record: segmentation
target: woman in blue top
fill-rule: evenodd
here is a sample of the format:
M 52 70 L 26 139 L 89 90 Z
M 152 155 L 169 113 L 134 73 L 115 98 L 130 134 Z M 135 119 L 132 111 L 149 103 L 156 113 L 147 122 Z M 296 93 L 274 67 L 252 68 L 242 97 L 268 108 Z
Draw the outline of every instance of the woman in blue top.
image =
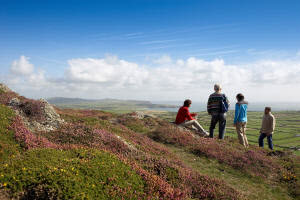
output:
M 248 141 L 246 136 L 246 132 L 247 116 L 248 102 L 244 101 L 244 95 L 240 93 L 238 94 L 237 94 L 236 98 L 238 102 L 236 103 L 235 110 L 234 127 L 235 125 L 238 136 L 240 144 L 241 144 L 246 147 L 248 147 L 249 146 Z

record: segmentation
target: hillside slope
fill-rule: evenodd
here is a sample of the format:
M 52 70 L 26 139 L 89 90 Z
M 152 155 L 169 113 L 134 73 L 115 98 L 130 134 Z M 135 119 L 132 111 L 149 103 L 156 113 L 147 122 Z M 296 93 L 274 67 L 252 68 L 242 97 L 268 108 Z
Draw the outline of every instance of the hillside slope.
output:
M 119 115 L 100 111 L 90 110 L 56 109 L 58 115 L 51 119 L 58 121 L 52 128 L 44 129 L 33 128 L 28 126 L 37 123 L 43 125 L 48 121 L 45 106 L 49 105 L 43 101 L 30 100 L 2 87 L 0 91 L 0 188 L 0 199 L 181 199 L 299 199 L 299 158 L 287 152 L 271 152 L 252 146 L 248 149 L 244 149 L 236 140 L 227 138 L 223 141 L 199 137 L 189 130 L 177 127 L 164 120 L 135 113 Z M 19 100 L 18 105 L 14 104 L 15 98 Z

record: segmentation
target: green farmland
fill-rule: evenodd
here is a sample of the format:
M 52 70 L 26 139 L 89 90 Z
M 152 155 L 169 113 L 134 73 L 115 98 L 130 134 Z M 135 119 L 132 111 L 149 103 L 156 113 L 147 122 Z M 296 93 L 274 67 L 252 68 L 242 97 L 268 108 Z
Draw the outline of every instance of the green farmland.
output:
M 297 155 L 300 155 L 300 111 L 282 111 L 280 112 L 275 112 L 273 113 L 276 118 L 276 127 L 275 132 L 273 136 L 273 142 L 276 150 L 285 149 L 293 149 Z M 258 142 L 259 132 L 261 123 L 261 119 L 263 114 L 262 112 L 248 112 L 247 136 L 250 144 L 257 144 Z M 227 123 L 226 136 L 233 137 L 237 138 L 237 135 L 235 131 L 235 127 L 233 127 L 233 119 L 234 115 L 233 111 L 228 113 L 227 119 Z M 207 130 L 209 130 L 210 118 L 206 112 L 198 112 L 198 120 L 203 127 Z M 176 113 L 169 113 L 158 113 L 164 118 L 170 121 L 174 120 Z M 219 134 L 217 128 L 215 131 L 215 135 Z M 267 142 L 265 138 L 265 148 L 267 148 Z

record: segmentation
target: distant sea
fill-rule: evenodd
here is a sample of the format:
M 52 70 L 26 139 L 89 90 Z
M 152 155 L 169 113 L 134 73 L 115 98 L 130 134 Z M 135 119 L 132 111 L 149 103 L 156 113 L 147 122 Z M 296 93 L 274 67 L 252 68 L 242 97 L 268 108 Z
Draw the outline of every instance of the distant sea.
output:
M 273 111 L 300 111 L 300 102 L 273 102 L 267 103 L 257 102 L 253 103 L 249 102 L 248 109 L 250 111 L 263 111 L 266 106 L 271 106 Z M 159 110 L 161 110 L 173 112 L 177 112 L 177 111 L 180 105 L 181 107 L 183 103 L 184 102 L 174 101 L 152 101 L 153 104 L 160 104 L 173 105 L 178 106 L 178 108 L 159 108 Z M 193 102 L 190 109 L 191 112 L 195 112 L 206 111 L 206 103 L 197 102 Z M 234 110 L 235 103 L 234 103 L 232 104 L 231 105 L 230 110 Z M 158 108 L 154 109 L 157 110 L 157 109 Z

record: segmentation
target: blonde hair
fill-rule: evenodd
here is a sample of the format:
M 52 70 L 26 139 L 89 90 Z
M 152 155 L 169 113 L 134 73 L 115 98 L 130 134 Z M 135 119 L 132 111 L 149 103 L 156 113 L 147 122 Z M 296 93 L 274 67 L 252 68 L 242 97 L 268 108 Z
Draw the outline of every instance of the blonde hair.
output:
M 215 84 L 214 86 L 214 90 L 217 92 L 221 90 L 222 89 L 220 84 Z

